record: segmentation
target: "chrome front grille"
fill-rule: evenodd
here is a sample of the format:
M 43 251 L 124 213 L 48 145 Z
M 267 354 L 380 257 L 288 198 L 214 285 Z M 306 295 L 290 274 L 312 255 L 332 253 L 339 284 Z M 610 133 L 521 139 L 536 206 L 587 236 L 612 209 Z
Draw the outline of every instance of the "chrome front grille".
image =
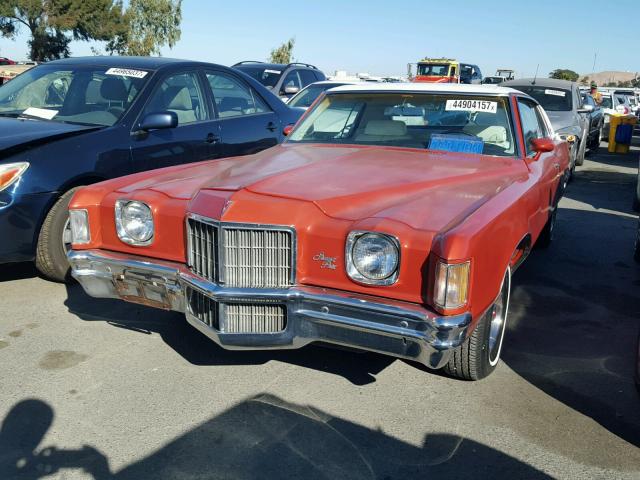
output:
M 218 317 L 218 303 L 196 290 L 188 287 L 186 293 L 187 299 L 187 307 L 189 312 L 196 318 L 210 327 L 218 329 L 219 328 Z
M 223 228 L 224 283 L 230 286 L 249 288 L 278 288 L 291 286 L 291 276 L 292 240 L 291 232 L 279 230 L 258 230 L 239 228 Z
M 271 304 L 223 304 L 222 307 L 223 314 L 220 323 L 220 331 L 226 333 L 277 333 L 285 330 L 286 320 L 286 311 L 284 306 Z
M 188 248 L 188 261 L 190 269 L 196 274 L 210 281 L 222 283 L 229 287 L 244 288 L 286 288 L 293 284 L 295 252 L 295 235 L 294 230 L 284 227 L 243 224 L 232 224 L 218 223 L 204 219 L 190 217 L 187 222 Z
M 211 281 L 215 281 L 216 275 L 216 250 L 218 230 L 214 225 L 189 218 L 188 221 L 189 251 L 189 266 L 194 273 Z
M 256 304 L 240 304 L 236 303 L 220 304 L 198 290 L 187 287 L 187 307 L 190 314 L 206 325 L 222 333 L 235 334 L 266 334 L 283 332 L 286 326 L 286 306 L 279 304 L 266 303 Z

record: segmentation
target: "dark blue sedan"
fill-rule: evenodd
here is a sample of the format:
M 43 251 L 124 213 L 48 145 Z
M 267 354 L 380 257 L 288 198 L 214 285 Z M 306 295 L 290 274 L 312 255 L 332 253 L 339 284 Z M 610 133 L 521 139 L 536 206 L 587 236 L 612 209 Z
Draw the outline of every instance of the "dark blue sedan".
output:
M 0 88 L 0 263 L 32 261 L 45 276 L 61 282 L 68 278 L 68 266 L 65 254 L 70 242 L 67 207 L 75 189 L 99 181 L 151 169 L 215 158 L 255 153 L 283 141 L 283 128 L 296 122 L 302 111 L 288 107 L 258 82 L 245 74 L 219 65 L 161 58 L 111 57 L 92 57 L 54 61 L 31 69 Z

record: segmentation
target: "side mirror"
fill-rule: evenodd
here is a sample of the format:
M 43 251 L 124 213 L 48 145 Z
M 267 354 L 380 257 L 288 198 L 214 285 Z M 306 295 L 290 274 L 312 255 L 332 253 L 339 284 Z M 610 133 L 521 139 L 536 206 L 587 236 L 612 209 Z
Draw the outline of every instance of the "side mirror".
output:
M 534 152 L 539 153 L 552 152 L 555 148 L 555 142 L 550 138 L 547 137 L 543 138 L 537 138 L 531 139 L 531 144 Z
M 284 93 L 288 95 L 292 95 L 296 94 L 300 91 L 299 87 L 293 86 L 288 86 L 284 88 Z
M 176 113 L 167 111 L 168 112 L 151 113 L 146 115 L 143 119 L 140 125 L 140 130 L 147 132 L 152 130 L 167 129 L 178 127 L 178 117 Z
M 590 113 L 594 111 L 595 109 L 594 105 L 586 104 L 581 107 L 581 108 L 577 110 L 579 114 L 580 113 Z

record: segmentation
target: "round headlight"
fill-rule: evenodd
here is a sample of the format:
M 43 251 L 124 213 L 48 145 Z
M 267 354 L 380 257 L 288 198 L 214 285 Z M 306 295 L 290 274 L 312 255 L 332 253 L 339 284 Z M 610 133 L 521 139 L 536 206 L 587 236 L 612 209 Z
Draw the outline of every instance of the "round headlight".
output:
M 154 234 L 154 224 L 151 209 L 145 203 L 137 201 L 118 201 L 116 205 L 116 221 L 119 238 L 127 243 L 140 245 L 149 243 Z
M 353 268 L 349 273 L 352 278 L 370 283 L 387 284 L 393 283 L 395 275 L 397 271 L 399 260 L 399 253 L 397 241 L 393 238 L 386 235 L 374 233 L 365 233 L 352 238 L 351 257 L 351 261 Z

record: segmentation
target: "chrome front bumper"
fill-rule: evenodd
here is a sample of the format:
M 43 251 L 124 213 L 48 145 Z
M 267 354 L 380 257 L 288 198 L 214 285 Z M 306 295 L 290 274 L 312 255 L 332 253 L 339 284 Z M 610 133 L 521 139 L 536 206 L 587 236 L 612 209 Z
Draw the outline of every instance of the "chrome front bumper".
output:
M 101 298 L 117 298 L 136 303 L 185 313 L 188 322 L 222 347 L 228 349 L 289 349 L 301 347 L 312 342 L 324 342 L 362 349 L 417 361 L 431 368 L 440 368 L 446 364 L 452 349 L 464 341 L 471 322 L 471 315 L 439 316 L 420 305 L 322 288 L 301 286 L 274 290 L 262 289 L 230 288 L 207 281 L 193 274 L 185 265 L 142 257 L 97 250 L 71 251 L 68 256 L 74 276 L 90 296 Z M 279 333 L 224 333 L 202 322 L 192 313 L 186 298 L 187 289 L 193 289 L 220 303 L 279 304 L 286 308 L 286 328 Z

